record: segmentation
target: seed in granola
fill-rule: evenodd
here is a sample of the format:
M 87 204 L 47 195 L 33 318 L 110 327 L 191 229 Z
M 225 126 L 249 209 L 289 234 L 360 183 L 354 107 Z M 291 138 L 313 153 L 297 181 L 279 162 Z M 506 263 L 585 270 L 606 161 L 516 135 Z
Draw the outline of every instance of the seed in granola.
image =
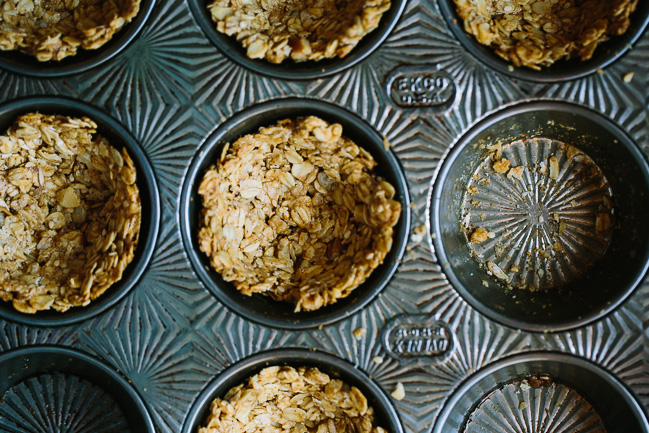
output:
M 404 386 L 402 382 L 398 382 L 393 391 L 391 395 L 394 399 L 400 401 L 404 399 L 405 397 L 405 390 Z
M 357 45 L 362 38 L 377 28 L 383 15 L 391 6 L 391 0 L 275 0 L 255 1 L 233 0 L 214 0 L 208 7 L 218 32 L 234 37 L 245 49 L 248 57 L 254 59 L 265 59 L 270 62 L 278 64 L 289 58 L 296 62 L 307 61 L 317 61 L 327 58 L 343 58 Z
M 44 62 L 54 60 L 58 61 L 76 54 L 79 48 L 90 50 L 99 48 L 111 39 L 113 35 L 136 16 L 140 7 L 140 0 L 5 0 L 1 2 L 0 23 L 0 50 L 10 51 L 17 50 L 35 56 L 38 61 Z
M 229 390 L 223 398 L 217 398 L 211 403 L 209 415 L 204 425 L 198 429 L 198 433 L 247 432 L 265 431 L 270 428 L 275 433 L 318 433 L 333 432 L 388 433 L 383 428 L 377 425 L 374 408 L 368 405 L 367 399 L 360 390 L 328 375 L 315 368 L 303 367 L 298 368 L 273 366 L 265 368 L 239 385 Z
M 274 299 L 293 303 L 296 311 L 315 310 L 347 296 L 367 278 L 384 260 L 392 245 L 393 228 L 401 213 L 401 204 L 394 199 L 395 188 L 372 171 L 377 164 L 369 153 L 342 135 L 342 127 L 311 116 L 294 120 L 287 119 L 240 138 L 228 147 L 220 161 L 206 172 L 198 189 L 203 202 L 198 236 L 200 249 L 209 257 L 213 268 L 245 295 L 256 293 L 266 294 Z
M 101 295 L 114 283 L 120 280 L 125 269 L 132 260 L 137 244 L 141 218 L 141 207 L 134 165 L 125 148 L 119 152 L 97 133 L 97 126 L 91 119 L 31 113 L 19 117 L 4 135 L 0 136 L 0 146 L 5 157 L 0 160 L 0 292 L 1 300 L 13 303 L 14 308 L 23 313 L 33 313 L 50 308 L 62 312 L 72 307 L 85 306 Z
M 538 70 L 551 65 L 559 60 L 579 57 L 583 61 L 590 59 L 597 46 L 613 37 L 623 35 L 630 26 L 630 16 L 635 10 L 639 0 L 575 0 L 570 2 L 557 0 L 455 0 L 457 12 L 464 23 L 465 31 L 474 36 L 479 43 L 489 46 L 500 56 L 518 67 L 523 66 Z

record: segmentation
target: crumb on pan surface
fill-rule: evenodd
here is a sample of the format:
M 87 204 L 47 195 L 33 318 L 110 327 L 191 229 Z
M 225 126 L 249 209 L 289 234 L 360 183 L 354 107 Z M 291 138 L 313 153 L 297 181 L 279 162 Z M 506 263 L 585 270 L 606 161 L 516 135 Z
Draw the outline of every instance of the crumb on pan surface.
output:
M 355 47 L 362 38 L 377 28 L 382 16 L 391 6 L 391 0 L 290 0 L 286 1 L 274 0 L 214 0 L 208 7 L 218 32 L 234 37 L 243 45 L 249 58 L 256 59 L 264 58 L 269 62 L 278 64 L 289 58 L 295 61 L 318 60 L 337 57 L 342 59 Z
M 52 308 L 63 313 L 71 307 L 85 306 L 102 294 L 115 282 L 121 279 L 124 271 L 133 258 L 138 239 L 141 217 L 141 207 L 134 165 L 126 150 L 118 151 L 96 132 L 97 125 L 91 119 L 31 113 L 19 117 L 4 135 L 0 136 L 0 151 L 3 156 L 0 163 L 0 298 L 13 304 L 14 308 L 25 314 Z
M 209 415 L 205 425 L 199 428 L 198 433 L 236 432 L 247 433 L 261 432 L 276 433 L 288 432 L 301 433 L 323 433 L 346 432 L 369 433 L 387 433 L 384 429 L 376 425 L 374 410 L 360 390 L 341 381 L 330 377 L 316 368 L 302 367 L 298 368 L 273 366 L 264 369 L 241 384 L 229 390 L 223 399 L 217 398 L 212 402 Z
M 583 61 L 590 59 L 598 44 L 625 33 L 630 25 L 630 15 L 635 11 L 638 0 L 576 0 L 572 1 L 556 0 L 455 0 L 458 14 L 464 23 L 465 31 L 474 36 L 479 43 L 489 46 L 499 55 L 516 66 L 523 66 L 538 70 L 551 65 L 561 59 L 579 58 Z
M 304 118 L 280 120 L 275 126 L 262 128 L 256 133 L 244 136 L 224 148 L 220 161 L 206 172 L 198 191 L 202 198 L 202 210 L 198 235 L 200 248 L 210 259 L 212 267 L 243 294 L 264 293 L 275 299 L 294 303 L 296 311 L 315 310 L 347 296 L 367 278 L 384 260 L 392 245 L 393 229 L 401 213 L 401 204 L 393 199 L 395 188 L 371 171 L 377 165 L 369 153 L 345 137 L 340 124 L 330 124 L 314 116 Z
M 37 60 L 44 62 L 63 59 L 76 54 L 79 48 L 87 50 L 96 49 L 104 45 L 117 32 L 138 14 L 141 0 L 3 0 L 0 20 L 0 49 L 7 51 L 17 50 L 35 56 Z

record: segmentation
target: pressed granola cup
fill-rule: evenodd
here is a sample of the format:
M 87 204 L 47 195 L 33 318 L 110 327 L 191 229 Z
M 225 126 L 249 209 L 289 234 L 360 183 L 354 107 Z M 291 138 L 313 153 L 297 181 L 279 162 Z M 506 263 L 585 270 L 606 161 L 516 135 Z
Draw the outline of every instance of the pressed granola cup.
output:
M 513 106 L 487 117 L 463 136 L 446 158 L 432 188 L 431 215 L 434 249 L 452 285 L 473 307 L 492 319 L 513 327 L 533 331 L 556 331 L 584 325 L 612 311 L 630 295 L 645 275 L 649 259 L 649 227 L 642 220 L 649 208 L 649 170 L 645 158 L 629 137 L 615 124 L 601 115 L 585 108 L 557 102 L 534 102 Z
M 96 359 L 76 350 L 52 346 L 29 346 L 11 350 L 0 355 L 0 428 L 4 431 L 88 431 L 99 433 L 120 432 L 139 432 L 154 433 L 155 429 L 143 401 L 134 388 L 113 368 Z
M 358 417 L 356 406 L 362 406 L 364 422 L 353 421 L 364 426 L 357 430 L 350 428 L 336 431 L 379 432 L 383 430 L 391 433 L 403 433 L 403 428 L 395 410 L 381 388 L 362 372 L 347 362 L 329 354 L 302 349 L 280 349 L 257 354 L 229 367 L 215 378 L 196 399 L 183 425 L 182 433 L 210 432 L 210 429 L 198 429 L 207 425 L 207 420 L 215 407 L 212 402 L 217 398 L 221 399 L 225 398 L 232 402 L 239 401 L 237 407 L 241 407 L 243 402 L 235 395 L 226 396 L 229 390 L 246 382 L 255 375 L 260 374 L 264 376 L 258 381 L 258 389 L 267 384 L 269 395 L 274 395 L 276 391 L 271 387 L 277 374 L 295 374 L 303 367 L 307 370 L 315 368 L 335 381 L 330 386 L 328 399 L 334 401 L 341 400 L 329 411 L 340 410 Z M 308 420 L 301 421 L 303 413 L 304 402 L 297 401 L 298 392 L 293 402 L 294 406 L 285 408 L 285 414 L 289 415 L 289 421 L 284 416 L 278 420 L 285 424 L 286 431 L 316 431 L 316 427 L 308 427 Z M 345 396 L 333 391 L 333 387 L 340 384 L 338 380 L 345 384 L 341 391 L 351 395 Z M 223 413 L 221 419 L 228 421 L 231 417 Z M 319 379 L 323 379 L 323 375 L 310 371 Z M 321 400 L 313 400 L 314 405 L 322 404 Z M 263 403 L 258 403 L 257 407 L 261 410 Z M 279 382 L 287 380 L 283 375 Z M 267 370 L 268 367 L 280 367 Z M 337 426 L 341 427 L 339 418 Z M 292 367 L 292 371 L 285 367 Z M 248 397 L 254 394 L 249 392 Z
M 628 389 L 610 373 L 588 361 L 571 355 L 549 352 L 532 352 L 503 359 L 480 370 L 470 377 L 450 396 L 435 423 L 431 433 L 455 432 L 472 433 L 492 430 L 497 425 L 500 432 L 535 431 L 583 431 L 603 433 L 644 432 L 649 431 L 647 420 L 642 408 Z
M 439 0 L 440 9 L 453 33 L 466 49 L 483 63 L 499 72 L 530 81 L 551 82 L 581 78 L 607 66 L 626 53 L 641 36 L 649 22 L 649 4 L 639 1 L 628 21 L 624 18 L 633 7 L 634 0 L 617 0 L 613 2 L 594 2 L 596 7 L 589 7 L 589 13 L 595 13 L 614 4 L 620 5 L 620 13 L 604 12 L 602 19 L 583 15 L 574 8 L 560 13 L 573 20 L 586 19 L 585 23 L 567 25 L 562 28 L 557 23 L 558 18 L 535 22 L 539 29 L 530 27 L 527 14 L 526 21 L 522 20 L 523 12 L 517 1 L 493 2 L 495 9 L 509 14 L 496 15 L 501 27 L 489 28 L 489 24 L 485 19 L 477 18 L 479 8 L 468 7 L 476 2 L 472 0 Z M 558 6 L 557 2 L 551 3 L 535 0 L 524 4 L 532 9 L 532 16 L 537 16 L 534 11 L 545 13 Z M 515 24 L 520 22 L 524 25 L 516 27 L 513 36 L 508 33 Z M 458 12 L 456 3 L 461 4 L 462 17 Z M 469 32 L 465 31 L 465 21 L 463 17 L 467 18 Z M 485 8 L 493 3 L 479 3 Z M 510 23 L 504 17 L 514 18 Z
M 252 320 L 272 326 L 285 328 L 298 327 L 310 327 L 332 322 L 353 313 L 371 301 L 389 281 L 405 248 L 406 234 L 410 219 L 407 188 L 398 164 L 391 152 L 385 150 L 382 138 L 370 127 L 354 115 L 327 103 L 317 101 L 297 99 L 286 99 L 259 105 L 244 111 L 219 127 L 204 143 L 191 165 L 185 183 L 181 200 L 181 230 L 190 259 L 200 279 L 228 307 Z M 217 243 L 212 243 L 210 236 L 203 236 L 208 228 L 218 230 L 218 218 L 213 221 L 216 226 L 205 227 L 204 198 L 199 191 L 211 197 L 209 185 L 202 185 L 204 177 L 212 165 L 221 157 L 226 143 L 233 143 L 242 136 L 258 132 L 260 127 L 271 126 L 284 119 L 296 119 L 308 113 L 332 124 L 339 123 L 343 130 L 343 135 L 371 154 L 378 165 L 373 171 L 380 174 L 394 189 L 394 196 L 390 199 L 399 203 L 400 208 L 397 222 L 392 231 L 391 247 L 373 271 L 365 266 L 372 262 L 362 263 L 354 271 L 367 277 L 364 282 L 350 292 L 348 287 L 327 302 L 320 308 L 314 309 L 310 297 L 302 300 L 290 296 L 285 298 L 278 294 L 272 297 L 260 293 L 254 279 L 261 278 L 259 284 L 271 282 L 268 278 L 282 278 L 281 267 L 270 267 L 268 275 L 246 275 L 245 281 L 227 262 L 222 270 L 227 272 L 227 278 L 236 277 L 243 294 L 239 292 L 233 283 L 225 281 L 223 276 L 212 267 L 212 259 L 222 264 L 221 253 L 215 252 L 208 257 L 204 252 L 217 247 Z M 294 270 L 301 269 L 308 259 L 315 265 L 329 263 L 332 257 L 342 256 L 347 247 L 339 251 L 330 250 L 336 246 L 327 247 L 327 251 L 318 252 L 319 241 L 314 238 L 314 250 L 310 260 L 310 250 L 298 254 L 304 257 L 304 261 L 297 260 Z M 296 208 L 290 218 L 286 216 L 286 220 L 300 221 L 301 215 Z M 322 209 L 313 209 L 326 217 L 328 208 L 324 202 Z M 298 230 L 286 227 L 288 243 L 295 241 L 288 232 Z M 240 184 L 235 175 L 229 175 L 227 180 Z M 253 269 L 256 273 L 264 266 L 257 264 Z M 320 255 L 328 253 L 330 258 L 317 259 Z M 241 181 L 242 187 L 253 181 Z M 359 238 L 358 246 L 364 238 L 355 233 Z M 335 270 L 331 269 L 330 275 L 335 276 Z M 337 287 L 342 285 L 334 278 Z M 283 299 L 290 302 L 282 302 L 274 299 Z M 255 248 L 256 243 L 251 243 L 250 248 Z M 280 253 L 277 262 L 283 257 Z M 290 198 L 282 196 L 282 200 Z
M 160 209 L 156 183 L 148 161 L 137 143 L 123 127 L 104 113 L 83 103 L 58 97 L 42 97 L 19 100 L 0 107 L 0 128 L 6 131 L 20 116 L 38 111 L 37 115 L 22 119 L 30 122 L 34 120 L 71 122 L 67 118 L 92 120 L 71 121 L 73 126 L 57 144 L 62 152 L 67 152 L 65 143 L 73 143 L 86 137 L 85 126 L 97 125 L 97 133 L 91 136 L 101 152 L 110 152 L 96 138 L 101 135 L 115 150 L 112 155 L 105 154 L 102 160 L 92 158 L 90 164 L 123 163 L 124 167 L 119 170 L 130 183 L 135 173 L 135 184 L 128 187 L 129 194 L 139 192 L 139 201 L 123 195 L 121 186 L 111 198 L 91 188 L 84 194 L 88 179 L 83 178 L 83 171 L 75 172 L 78 182 L 66 186 L 66 179 L 56 177 L 56 173 L 66 173 L 63 165 L 53 174 L 43 173 L 33 177 L 34 182 L 63 182 L 55 197 L 48 199 L 47 209 L 30 202 L 28 184 L 11 171 L 4 175 L 8 186 L 16 184 L 25 190 L 25 209 L 19 209 L 15 198 L 7 205 L 22 218 L 27 218 L 32 229 L 38 232 L 38 259 L 27 268 L 16 260 L 17 255 L 5 247 L 4 270 L 11 273 L 4 276 L 3 297 L 7 302 L 0 303 L 0 317 L 31 325 L 48 326 L 70 324 L 93 316 L 109 308 L 127 294 L 143 273 L 152 255 L 157 234 Z M 64 266 L 56 261 L 76 257 L 81 263 L 67 263 L 71 278 L 86 266 L 83 254 L 87 248 L 98 248 L 95 268 L 83 272 L 83 281 L 67 279 L 61 284 L 69 289 L 64 293 L 51 280 L 58 277 L 48 274 L 48 266 Z M 123 234 L 113 236 L 109 228 L 112 223 L 102 221 L 90 207 L 83 212 L 69 210 L 87 200 L 91 203 L 105 203 L 106 208 L 120 213 L 124 220 Z M 49 214 L 44 222 L 48 229 L 41 233 L 38 214 L 32 222 L 29 213 L 32 209 L 39 214 L 45 211 Z M 86 245 L 79 238 L 79 230 L 83 230 L 82 239 L 89 235 L 88 241 L 97 245 Z M 11 226 L 10 213 L 5 212 L 3 227 Z M 124 211 L 117 211 L 115 199 L 123 200 Z M 28 280 L 37 277 L 42 271 L 46 274 L 31 286 Z M 31 289 L 27 295 L 18 290 L 23 287 Z M 41 149 L 41 158 L 47 158 L 50 154 Z M 71 221 L 67 223 L 66 213 L 70 213 Z M 49 185 L 40 194 L 48 194 Z M 38 281 L 44 289 L 36 290 Z M 53 134 L 54 126 L 46 126 L 52 130 L 47 134 Z M 54 284 L 55 289 L 50 290 L 48 284 Z M 122 182 L 114 174 L 117 184 Z M 91 182 L 101 184 L 99 178 Z M 137 222 L 139 233 L 135 234 L 136 226 Z
M 266 19 L 252 19 L 250 23 L 244 23 L 247 29 L 238 34 L 232 34 L 240 21 L 230 0 L 188 0 L 196 20 L 207 36 L 227 57 L 252 71 L 276 78 L 306 80 L 335 74 L 356 64 L 366 58 L 385 40 L 396 25 L 406 5 L 406 0 L 353 0 L 345 2 L 335 2 L 349 9 L 349 13 L 331 13 L 339 7 L 324 0 L 320 2 L 312 1 L 314 7 L 300 13 L 294 12 L 295 17 L 303 17 L 304 21 L 299 24 L 309 30 L 321 12 L 325 18 L 331 14 L 331 25 L 314 26 L 308 37 L 298 38 L 296 31 L 283 31 L 287 26 L 283 24 L 272 25 L 275 19 L 281 22 L 287 2 L 267 2 L 271 26 L 265 25 Z M 305 6 L 304 2 L 294 2 L 298 9 Z M 354 20 L 339 17 L 359 16 Z M 256 9 L 256 3 L 245 7 Z M 257 24 L 262 31 L 254 31 Z M 323 32 L 319 29 L 332 27 Z M 320 4 L 322 12 L 316 10 Z M 342 25 L 345 33 L 340 34 Z M 246 19 L 253 15 L 246 15 Z
M 0 67 L 21 74 L 43 77 L 54 77 L 83 72 L 108 60 L 123 50 L 139 33 L 155 5 L 155 0 L 113 0 L 104 2 L 95 0 L 59 0 L 36 4 L 31 0 L 11 0 L 5 2 L 4 18 L 0 23 Z

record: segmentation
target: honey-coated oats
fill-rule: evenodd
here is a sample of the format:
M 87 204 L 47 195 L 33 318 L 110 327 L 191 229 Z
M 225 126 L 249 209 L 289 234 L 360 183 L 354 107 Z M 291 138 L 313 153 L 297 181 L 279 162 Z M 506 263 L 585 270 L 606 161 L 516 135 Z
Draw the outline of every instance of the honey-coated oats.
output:
M 463 21 L 465 30 L 476 38 L 479 43 L 489 46 L 500 56 L 517 66 L 524 66 L 538 70 L 561 59 L 579 58 L 584 61 L 590 59 L 599 44 L 613 37 L 624 34 L 630 26 L 630 15 L 635 11 L 638 0 L 455 0 L 458 14 Z
M 198 237 L 200 248 L 210 259 L 212 267 L 244 294 L 263 293 L 275 299 L 294 303 L 296 311 L 318 309 L 347 296 L 367 278 L 373 270 L 381 264 L 392 245 L 393 228 L 401 213 L 401 204 L 393 199 L 395 188 L 371 171 L 377 165 L 369 153 L 344 136 L 341 124 L 330 124 L 314 116 L 293 120 L 287 119 L 240 138 L 224 149 L 220 161 L 206 172 L 198 188 L 203 201 Z
M 50 308 L 63 312 L 74 306 L 85 306 L 102 294 L 115 282 L 121 279 L 124 271 L 133 258 L 138 239 L 141 217 L 141 207 L 134 164 L 125 149 L 118 151 L 96 132 L 97 125 L 91 119 L 31 113 L 19 117 L 4 135 L 0 136 L 0 260 L 0 298 L 12 304 L 19 312 L 32 313 Z
M 241 384 L 229 390 L 223 399 L 217 398 L 212 402 L 209 415 L 205 425 L 199 428 L 198 433 L 216 433 L 229 432 L 252 433 L 260 432 L 269 433 L 329 433 L 344 432 L 367 433 L 387 433 L 384 429 L 376 425 L 374 410 L 368 403 L 367 399 L 358 388 L 345 384 L 341 380 L 331 378 L 316 368 L 302 367 L 298 368 L 273 366 L 264 369 Z
M 79 48 L 87 50 L 96 49 L 104 45 L 117 32 L 138 14 L 141 0 L 2 0 L 1 4 L 0 29 L 0 49 L 6 51 L 17 50 L 35 56 L 37 60 L 44 62 L 52 60 L 59 60 L 76 54 Z
M 295 61 L 318 60 L 337 57 L 342 59 L 355 47 L 362 38 L 377 28 L 382 16 L 391 6 L 391 0 L 214 0 L 208 7 L 218 32 L 235 37 L 246 50 L 247 56 L 254 59 L 265 59 L 272 63 L 280 63 L 289 58 Z

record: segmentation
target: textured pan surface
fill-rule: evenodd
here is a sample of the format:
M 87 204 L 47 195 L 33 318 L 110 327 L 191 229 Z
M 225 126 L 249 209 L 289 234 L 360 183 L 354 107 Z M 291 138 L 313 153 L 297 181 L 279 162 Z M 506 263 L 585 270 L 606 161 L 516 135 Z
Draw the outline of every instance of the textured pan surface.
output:
M 649 91 L 649 35 L 645 35 L 628 54 L 600 72 L 575 81 L 541 84 L 515 80 L 486 68 L 458 43 L 442 19 L 435 0 L 410 0 L 396 28 L 380 48 L 361 63 L 341 73 L 319 80 L 293 82 L 266 78 L 246 70 L 222 55 L 196 25 L 185 0 L 160 1 L 139 37 L 121 55 L 84 74 L 54 79 L 32 79 L 4 71 L 0 72 L 0 102 L 27 95 L 60 94 L 84 100 L 114 115 L 138 139 L 154 167 L 162 199 L 162 222 L 155 255 L 137 287 L 113 309 L 79 325 L 56 328 L 39 328 L 0 322 L 0 346 L 2 350 L 39 343 L 73 347 L 100 357 L 128 378 L 144 398 L 159 433 L 179 432 L 193 401 L 216 374 L 237 361 L 264 350 L 287 346 L 315 348 L 347 360 L 372 377 L 389 395 L 399 381 L 405 385 L 405 399 L 393 402 L 407 433 L 428 432 L 449 394 L 474 371 L 507 355 L 534 350 L 553 350 L 579 355 L 613 372 L 637 395 L 646 408 L 649 403 L 649 290 L 645 284 L 614 313 L 589 325 L 571 331 L 548 334 L 517 332 L 491 321 L 474 311 L 449 284 L 430 249 L 427 209 L 431 181 L 441 159 L 458 137 L 481 117 L 503 106 L 528 99 L 555 99 L 571 101 L 604 113 L 622 126 L 645 151 L 649 152 L 648 96 Z M 178 228 L 178 207 L 184 174 L 202 139 L 234 113 L 261 101 L 288 96 L 320 98 L 358 113 L 390 142 L 408 180 L 412 205 L 411 240 L 398 270 L 384 291 L 360 312 L 317 330 L 285 331 L 254 324 L 223 306 L 198 280 L 185 253 Z M 394 315 L 425 315 L 444 325 L 454 342 L 446 356 L 438 358 L 389 357 L 378 336 Z M 404 64 L 442 71 L 453 80 L 455 94 L 442 109 L 401 108 L 383 92 L 390 72 Z M 358 340 L 352 333 L 359 327 L 367 332 Z M 630 84 L 622 79 L 629 72 L 636 72 Z M 378 355 L 384 360 L 380 364 L 372 360 Z

